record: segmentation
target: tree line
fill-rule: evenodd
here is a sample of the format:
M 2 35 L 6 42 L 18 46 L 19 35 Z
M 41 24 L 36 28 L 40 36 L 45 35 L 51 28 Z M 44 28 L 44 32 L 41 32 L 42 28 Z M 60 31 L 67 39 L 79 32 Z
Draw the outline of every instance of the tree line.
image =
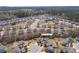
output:
M 38 10 L 26 9 L 23 10 L 23 9 L 19 10 L 12 10 L 4 11 L 0 11 L 0 20 L 9 20 L 13 18 L 19 18 L 31 16 L 35 15 L 46 14 L 57 15 L 62 16 L 63 12 L 65 15 L 66 16 L 70 19 L 68 20 L 71 20 L 79 22 L 79 10 L 55 10 L 51 9 L 47 10 L 44 9 L 43 11 L 42 9 Z
M 13 18 L 19 18 L 31 16 L 35 15 L 44 14 L 48 12 L 41 10 L 9 10 L 7 11 L 0 11 L 0 20 L 9 20 Z

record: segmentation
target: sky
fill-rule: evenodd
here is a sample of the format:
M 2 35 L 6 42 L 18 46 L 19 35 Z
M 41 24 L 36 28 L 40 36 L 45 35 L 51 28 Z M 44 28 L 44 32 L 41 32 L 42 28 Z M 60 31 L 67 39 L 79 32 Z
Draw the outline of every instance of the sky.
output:
M 79 1 L 77 0 L 0 0 L 0 6 L 79 6 Z

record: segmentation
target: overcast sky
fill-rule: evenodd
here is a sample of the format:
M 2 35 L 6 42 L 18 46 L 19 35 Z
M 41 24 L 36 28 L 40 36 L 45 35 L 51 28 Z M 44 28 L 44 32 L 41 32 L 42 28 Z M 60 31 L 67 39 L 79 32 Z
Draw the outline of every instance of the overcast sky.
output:
M 79 1 L 77 0 L 0 0 L 0 6 L 77 6 L 78 5 L 79 7 Z

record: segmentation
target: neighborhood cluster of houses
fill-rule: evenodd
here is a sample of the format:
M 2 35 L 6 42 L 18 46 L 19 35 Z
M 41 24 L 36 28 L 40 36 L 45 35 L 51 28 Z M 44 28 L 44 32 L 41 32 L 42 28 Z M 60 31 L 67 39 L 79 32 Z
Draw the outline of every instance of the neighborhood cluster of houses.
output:
M 63 19 L 59 16 L 51 16 L 46 14 L 46 15 L 33 16 L 24 18 L 19 19 L 21 18 L 19 18 L 15 19 L 17 20 L 13 19 L 8 22 L 10 24 L 6 25 L 8 24 L 1 26 L 0 27 L 0 37 L 4 37 L 2 36 L 8 37 L 10 35 L 11 36 L 10 32 L 11 34 L 12 32 L 12 37 L 14 32 L 14 37 L 16 33 L 20 33 L 21 32 L 20 36 L 21 34 L 22 36 L 25 35 L 24 33 L 28 34 L 25 32 L 30 32 L 28 31 L 32 32 L 36 31 L 37 32 L 41 34 L 41 35 L 45 34 L 46 35 L 54 35 L 52 34 L 56 33 L 62 36 L 62 35 L 66 34 L 64 35 L 71 35 L 72 31 L 73 32 L 79 33 L 78 31 L 79 29 L 79 23 L 77 22 L 72 21 L 65 19 Z M 16 24 L 10 25 L 13 23 L 14 23 Z M 16 20 L 16 23 L 15 22 Z
M 75 38 L 75 39 L 79 40 L 79 22 L 70 21 L 70 20 L 62 18 L 59 16 L 53 16 L 46 14 L 44 15 L 32 16 L 23 18 L 19 18 L 5 21 L 0 21 L 0 42 L 6 44 L 12 42 L 14 42 L 18 40 L 24 40 L 29 39 L 33 37 L 37 38 L 38 41 L 39 38 L 42 39 L 41 37 L 45 36 L 44 37 L 44 39 L 49 39 L 49 37 L 54 36 L 52 35 L 57 34 L 61 36 L 62 38 L 63 35 L 67 35 L 68 37 L 66 37 L 67 39 L 74 31 L 74 35 L 76 33 L 77 34 Z

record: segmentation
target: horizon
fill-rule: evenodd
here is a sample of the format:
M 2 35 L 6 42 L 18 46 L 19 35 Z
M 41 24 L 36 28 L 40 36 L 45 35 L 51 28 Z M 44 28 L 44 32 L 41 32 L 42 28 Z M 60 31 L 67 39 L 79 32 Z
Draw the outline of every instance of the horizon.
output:
M 0 6 L 1 7 L 79 7 L 79 6 Z

